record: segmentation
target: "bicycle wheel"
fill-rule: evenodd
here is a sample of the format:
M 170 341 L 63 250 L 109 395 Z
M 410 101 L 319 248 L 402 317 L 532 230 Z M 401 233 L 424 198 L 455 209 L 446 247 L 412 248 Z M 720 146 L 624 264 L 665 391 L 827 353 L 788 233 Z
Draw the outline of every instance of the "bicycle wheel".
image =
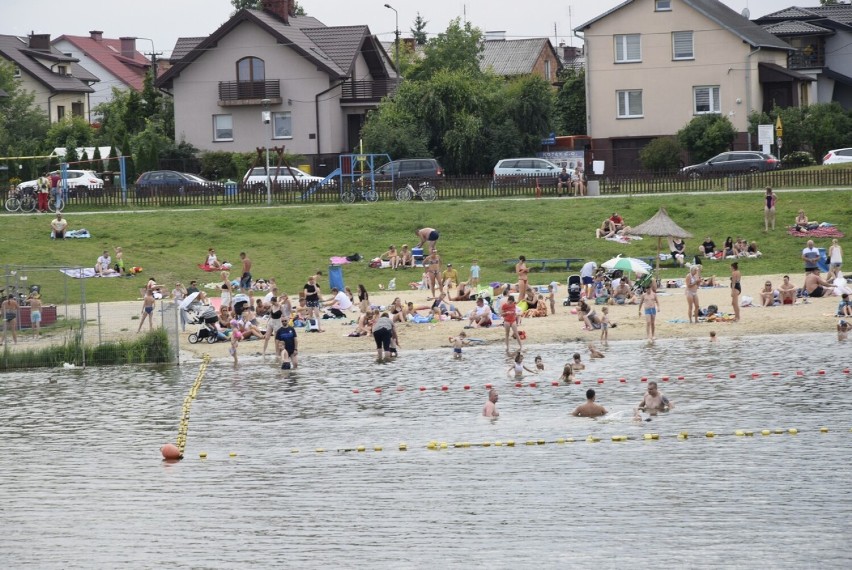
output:
M 21 206 L 21 202 L 19 198 L 14 196 L 9 198 L 5 201 L 5 206 L 6 210 L 10 212 L 14 212 L 20 210 Z
M 31 195 L 23 197 L 20 201 L 21 207 L 21 211 L 26 213 L 32 212 L 36 209 L 37 205 L 37 201 L 35 197 Z
M 354 203 L 356 199 L 355 193 L 351 191 L 344 191 L 341 195 L 341 200 L 343 203 L 350 204 Z
M 370 189 L 372 190 L 368 190 L 364 191 L 363 195 L 364 199 L 368 202 L 374 202 L 378 201 L 379 196 L 377 191 Z
M 51 197 L 48 201 L 48 209 L 52 212 L 61 211 L 64 207 L 64 200 L 60 197 Z
M 409 201 L 411 198 L 411 194 L 408 187 L 397 189 L 395 195 L 397 201 Z
M 420 189 L 420 196 L 422 200 L 426 202 L 430 202 L 434 201 L 437 197 L 437 191 L 434 187 L 430 186 L 425 186 Z

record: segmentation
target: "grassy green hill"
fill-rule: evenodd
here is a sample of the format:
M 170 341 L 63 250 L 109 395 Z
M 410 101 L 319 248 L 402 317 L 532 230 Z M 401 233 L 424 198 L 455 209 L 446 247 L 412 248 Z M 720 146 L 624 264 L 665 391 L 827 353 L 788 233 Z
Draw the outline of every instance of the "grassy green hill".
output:
M 92 239 L 57 242 L 49 240 L 49 215 L 2 215 L 2 265 L 93 266 L 102 249 L 123 246 L 127 263 L 145 268 L 141 276 L 131 279 L 87 279 L 85 292 L 89 301 L 135 300 L 148 275 L 171 287 L 177 279 L 187 284 L 193 277 L 201 283 L 217 280 L 218 274 L 206 274 L 195 267 L 204 260 L 208 247 L 215 247 L 220 258 L 238 264 L 238 253 L 245 250 L 254 261 L 254 277 L 274 277 L 287 293 L 295 293 L 315 269 L 327 270 L 329 256 L 359 253 L 368 259 L 385 252 L 389 245 L 418 244 L 413 231 L 426 225 L 440 229 L 439 249 L 444 262 L 452 262 L 465 279 L 471 259 L 478 258 L 484 282 L 513 280 L 512 267 L 502 262 L 522 254 L 529 258 L 573 257 L 603 261 L 615 255 L 650 256 L 656 252 L 656 239 L 650 238 L 627 246 L 594 238 L 594 229 L 614 211 L 620 212 L 631 226 L 645 221 L 664 205 L 675 222 L 695 235 L 686 245 L 691 255 L 707 234 L 720 246 L 728 235 L 757 241 L 764 257 L 741 262 L 744 275 L 801 272 L 800 252 L 806 240 L 789 236 L 784 229 L 802 207 L 812 220 L 833 222 L 848 234 L 852 220 L 852 191 L 779 192 L 777 230 L 764 235 L 762 193 L 723 193 L 643 197 L 456 202 L 440 201 L 431 204 L 383 202 L 372 204 L 216 209 L 200 211 L 148 211 L 141 213 L 68 214 L 71 229 L 87 228 Z M 363 262 L 344 266 L 345 283 L 353 288 L 360 282 L 372 291 L 395 275 L 389 270 L 372 270 Z M 31 272 L 28 284 L 40 283 L 47 302 L 61 300 L 65 285 L 59 271 Z M 568 272 L 551 270 L 542 276 L 533 271 L 531 283 L 564 282 Z M 399 289 L 421 278 L 419 270 L 396 271 Z M 705 274 L 729 275 L 727 262 L 712 262 Z M 683 277 L 682 269 L 665 269 L 662 278 Z M 828 247 L 830 240 L 820 239 L 817 247 Z

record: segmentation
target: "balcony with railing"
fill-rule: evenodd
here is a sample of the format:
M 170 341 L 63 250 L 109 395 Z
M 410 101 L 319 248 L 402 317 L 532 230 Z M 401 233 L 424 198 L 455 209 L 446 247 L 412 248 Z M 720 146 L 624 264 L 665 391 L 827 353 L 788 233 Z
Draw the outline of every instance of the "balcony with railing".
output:
M 264 99 L 268 99 L 270 104 L 278 104 L 282 102 L 280 91 L 280 79 L 260 81 L 223 81 L 218 83 L 218 97 L 220 106 L 261 105 Z
M 808 69 L 825 67 L 825 53 L 821 50 L 814 50 L 809 52 L 806 50 L 802 51 L 794 52 L 788 55 L 788 69 Z
M 381 99 L 394 93 L 398 85 L 398 79 L 392 79 L 371 80 L 355 81 L 347 81 L 343 84 L 342 88 L 341 103 L 378 103 Z

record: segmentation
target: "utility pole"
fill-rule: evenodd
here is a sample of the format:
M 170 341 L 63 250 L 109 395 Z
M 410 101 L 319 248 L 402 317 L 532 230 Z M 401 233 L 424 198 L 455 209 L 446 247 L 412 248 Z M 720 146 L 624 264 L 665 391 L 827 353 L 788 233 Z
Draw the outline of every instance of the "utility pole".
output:
M 384 6 L 389 9 L 393 10 L 395 13 L 395 55 L 396 63 L 395 61 L 397 76 L 397 89 L 400 82 L 401 77 L 400 64 L 400 33 L 399 26 L 398 11 L 389 4 L 385 4 Z

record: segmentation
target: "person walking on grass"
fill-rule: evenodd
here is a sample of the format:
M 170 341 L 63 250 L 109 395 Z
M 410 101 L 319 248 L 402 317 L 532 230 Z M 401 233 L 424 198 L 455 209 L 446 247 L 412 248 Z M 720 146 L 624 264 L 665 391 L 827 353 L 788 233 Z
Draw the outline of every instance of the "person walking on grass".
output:
M 148 289 L 144 294 L 141 317 L 137 333 L 142 331 L 141 330 L 147 318 L 149 325 L 149 331 L 153 331 L 153 315 L 155 300 L 152 290 Z
M 776 209 L 777 195 L 773 192 L 772 188 L 767 186 L 765 190 L 764 205 L 764 214 L 765 232 L 768 232 L 770 229 L 775 230 Z

